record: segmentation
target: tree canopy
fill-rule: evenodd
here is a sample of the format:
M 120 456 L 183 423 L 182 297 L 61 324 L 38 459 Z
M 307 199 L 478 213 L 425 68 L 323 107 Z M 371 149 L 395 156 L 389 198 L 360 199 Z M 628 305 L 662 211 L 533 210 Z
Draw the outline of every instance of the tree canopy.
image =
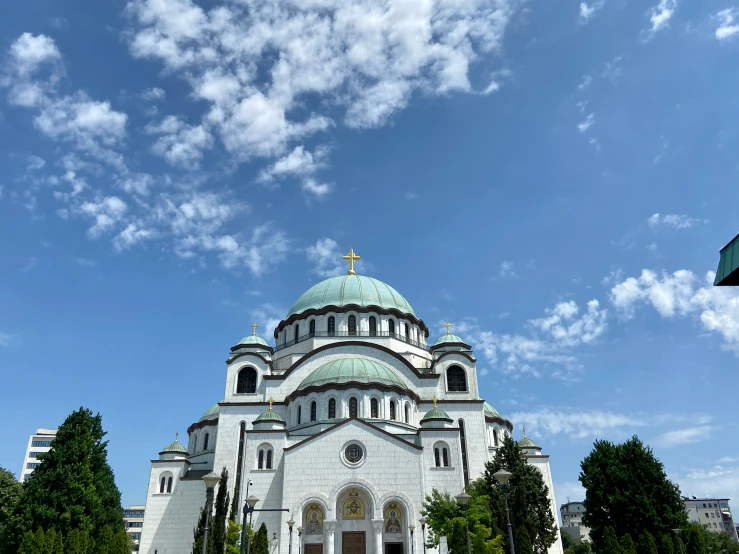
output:
M 4 468 L 0 467 L 0 537 L 3 537 L 3 530 L 10 520 L 12 515 L 22 496 L 23 488 L 21 483 L 16 480 L 14 474 Z
M 604 534 L 606 527 L 613 526 L 616 536 L 622 536 L 627 533 L 647 531 L 659 540 L 674 528 L 684 528 L 687 524 L 687 518 L 678 486 L 668 480 L 662 463 L 655 457 L 651 449 L 635 436 L 621 445 L 602 440 L 596 441 L 593 450 L 581 463 L 580 480 L 586 491 L 584 504 L 586 512 L 582 523 L 591 529 L 590 533 L 598 551 L 604 546 Z

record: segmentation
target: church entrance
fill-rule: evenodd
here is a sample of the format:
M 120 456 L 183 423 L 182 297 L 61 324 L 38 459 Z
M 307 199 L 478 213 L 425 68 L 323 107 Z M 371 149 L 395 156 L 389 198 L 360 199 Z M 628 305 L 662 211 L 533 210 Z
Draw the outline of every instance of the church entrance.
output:
M 342 532 L 342 554 L 366 554 L 366 548 L 365 531 L 359 532 Z
M 304 546 L 304 550 L 305 554 L 323 554 L 323 545 L 321 544 L 305 544 Z
M 399 542 L 394 543 L 386 542 L 385 545 L 385 554 L 403 554 L 403 543 Z

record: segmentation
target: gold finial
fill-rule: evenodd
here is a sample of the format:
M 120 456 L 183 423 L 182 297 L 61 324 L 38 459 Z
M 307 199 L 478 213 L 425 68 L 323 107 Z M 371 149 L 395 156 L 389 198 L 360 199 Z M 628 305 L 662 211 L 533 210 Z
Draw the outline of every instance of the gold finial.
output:
M 361 259 L 361 256 L 355 255 L 355 253 L 351 247 L 348 254 L 341 258 L 349 262 L 349 268 L 348 275 L 355 275 L 354 266 L 354 261 Z
M 448 321 L 444 323 L 444 325 L 446 328 L 446 335 L 450 335 L 450 327 L 453 325 Z
M 526 438 L 526 429 L 524 425 L 522 428 L 523 429 L 524 439 Z
M 258 327 L 257 323 L 255 321 L 252 326 L 251 326 L 253 330 L 253 336 L 256 336 L 256 330 Z
M 269 406 L 269 410 L 271 413 L 272 409 L 272 405 L 274 401 L 274 399 L 270 396 L 269 400 L 268 398 Z
M 178 442 L 178 431 L 176 431 L 175 443 L 176 442 Z
M 434 409 L 438 408 L 437 407 L 438 398 L 437 398 L 435 394 L 432 399 L 434 404 Z

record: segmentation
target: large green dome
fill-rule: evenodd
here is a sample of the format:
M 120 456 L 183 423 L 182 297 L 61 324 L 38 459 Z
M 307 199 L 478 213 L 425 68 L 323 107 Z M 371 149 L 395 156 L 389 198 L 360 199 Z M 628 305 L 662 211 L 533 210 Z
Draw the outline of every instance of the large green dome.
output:
M 299 385 L 298 390 L 302 390 L 312 387 L 316 387 L 328 384 L 335 384 L 356 383 L 367 384 L 372 383 L 395 387 L 406 388 L 404 383 L 394 371 L 372 360 L 360 358 L 343 358 L 324 364 L 314 371 Z
M 286 319 L 295 314 L 299 314 L 311 309 L 318 309 L 328 306 L 342 307 L 348 305 L 357 305 L 361 307 L 378 306 L 385 309 L 396 309 L 404 313 L 415 315 L 414 311 L 406 299 L 392 287 L 383 282 L 373 278 L 359 275 L 344 275 L 327 279 L 315 285 L 302 294 L 290 309 Z

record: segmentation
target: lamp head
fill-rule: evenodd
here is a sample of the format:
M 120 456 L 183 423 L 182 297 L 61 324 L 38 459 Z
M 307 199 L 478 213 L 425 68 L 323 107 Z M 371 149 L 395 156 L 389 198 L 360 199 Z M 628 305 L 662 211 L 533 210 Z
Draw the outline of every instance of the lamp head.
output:
M 304 528 L 301 526 L 300 526 L 297 528 L 299 535 L 302 534 Z
M 220 480 L 220 476 L 216 473 L 212 471 L 202 477 L 202 479 L 205 483 L 206 489 L 213 489 L 217 485 Z
M 415 525 L 412 524 L 408 526 L 409 529 L 411 533 L 413 533 L 415 529 Z
M 260 500 L 256 497 L 254 495 L 250 495 L 246 500 L 246 502 L 250 509 L 254 509 L 255 506 Z
M 471 496 L 467 494 L 463 491 L 462 493 L 456 496 L 457 501 L 463 506 L 466 507 L 468 504 L 471 497 Z
M 681 529 L 677 528 L 679 529 L 672 529 L 672 532 L 676 534 L 676 535 L 680 535 L 680 534 L 682 531 L 682 529 Z
M 423 517 L 422 516 L 419 520 L 420 524 L 421 522 L 422 527 L 424 527 L 426 523 L 426 519 Z
M 293 527 L 295 522 L 291 519 L 287 521 L 287 525 L 288 525 L 290 531 L 292 532 Z
M 495 479 L 500 485 L 505 487 L 508 483 L 511 477 L 512 477 L 512 473 L 509 472 L 504 469 L 500 469 L 492 475 Z

